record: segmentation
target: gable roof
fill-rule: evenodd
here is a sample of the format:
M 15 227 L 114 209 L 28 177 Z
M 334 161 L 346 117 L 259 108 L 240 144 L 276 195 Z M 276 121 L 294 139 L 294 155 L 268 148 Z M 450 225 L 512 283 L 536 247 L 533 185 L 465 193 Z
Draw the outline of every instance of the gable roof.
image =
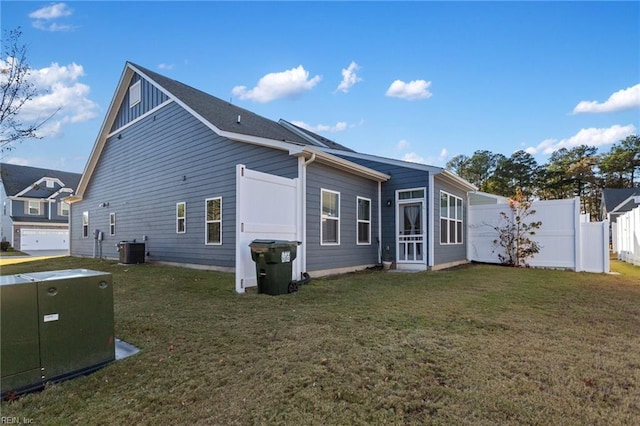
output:
M 18 196 L 22 195 L 32 198 L 48 198 L 62 187 L 76 189 L 81 178 L 81 174 L 56 170 L 17 165 L 3 162 L 0 166 L 0 179 L 4 187 L 7 196 Z M 46 188 L 45 185 L 32 188 L 33 185 L 39 182 L 43 182 L 43 178 L 48 178 L 56 180 L 59 186 L 52 188 Z
M 293 131 L 287 126 L 278 123 L 187 85 L 154 72 L 131 62 L 126 62 L 116 90 L 81 178 L 75 196 L 69 200 L 73 202 L 82 198 L 97 164 L 109 134 L 109 130 L 114 123 L 120 105 L 125 98 L 130 82 L 136 73 L 166 95 L 170 100 L 178 104 L 217 134 L 231 140 L 259 145 L 286 151 L 293 155 L 300 155 L 299 147 L 313 146 L 308 137 L 302 137 L 299 132 Z M 345 170 L 377 179 L 388 180 L 374 170 L 366 170 L 354 163 L 350 163 L 329 154 L 324 154 L 323 160 Z M 343 149 L 349 149 L 336 144 Z
M 640 188 L 605 188 L 602 195 L 604 207 L 608 213 L 616 211 L 627 211 L 620 209 L 630 202 L 629 199 L 635 196 L 640 196 Z
M 295 144 L 308 145 L 307 141 L 278 123 L 204 92 L 135 64 L 128 62 L 130 66 L 140 74 L 160 86 L 170 97 L 174 97 L 221 131 L 256 136 Z

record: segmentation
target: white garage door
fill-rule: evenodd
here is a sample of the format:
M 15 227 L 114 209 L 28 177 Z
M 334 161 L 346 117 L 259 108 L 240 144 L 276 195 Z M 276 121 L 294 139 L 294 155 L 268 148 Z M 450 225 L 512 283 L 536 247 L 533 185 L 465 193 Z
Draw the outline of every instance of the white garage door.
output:
M 41 250 L 68 250 L 69 246 L 69 230 L 45 229 L 21 229 L 20 251 Z

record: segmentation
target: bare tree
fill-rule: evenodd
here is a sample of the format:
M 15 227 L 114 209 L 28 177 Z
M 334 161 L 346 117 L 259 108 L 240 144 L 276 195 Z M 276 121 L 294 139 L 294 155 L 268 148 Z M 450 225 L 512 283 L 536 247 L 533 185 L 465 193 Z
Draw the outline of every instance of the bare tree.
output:
M 12 30 L 5 30 L 3 37 L 3 56 L 0 61 L 0 152 L 11 150 L 14 143 L 27 139 L 42 139 L 37 131 L 50 119 L 55 115 L 57 111 L 43 119 L 37 119 L 31 123 L 24 123 L 19 114 L 23 107 L 38 94 L 38 90 L 34 84 L 29 81 L 30 68 L 27 61 L 27 50 L 26 45 L 20 43 L 20 37 L 23 31 L 19 28 Z

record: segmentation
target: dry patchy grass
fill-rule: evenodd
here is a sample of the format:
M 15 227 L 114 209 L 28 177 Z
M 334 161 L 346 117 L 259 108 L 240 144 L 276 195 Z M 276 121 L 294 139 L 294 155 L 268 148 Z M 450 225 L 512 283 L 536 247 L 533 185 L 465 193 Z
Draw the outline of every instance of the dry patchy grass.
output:
M 112 364 L 91 375 L 47 387 L 43 392 L 26 395 L 11 403 L 2 402 L 2 415 L 29 418 L 41 424 L 185 424 L 634 424 L 640 416 L 640 282 L 636 270 L 614 262 L 620 276 L 475 265 L 445 271 L 410 274 L 366 272 L 312 281 L 296 294 L 276 297 L 255 294 L 235 295 L 232 275 L 151 265 L 124 266 L 87 259 L 62 258 L 3 268 L 3 274 L 25 271 L 85 267 L 114 273 L 116 335 L 142 349 L 138 355 Z

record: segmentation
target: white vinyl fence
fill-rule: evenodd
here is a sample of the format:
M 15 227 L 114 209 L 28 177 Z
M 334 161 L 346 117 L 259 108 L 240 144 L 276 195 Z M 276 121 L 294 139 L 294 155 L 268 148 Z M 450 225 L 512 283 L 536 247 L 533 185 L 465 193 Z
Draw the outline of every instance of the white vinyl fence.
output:
M 581 271 L 605 273 L 609 272 L 609 222 L 582 222 L 580 216 L 580 199 L 576 198 L 565 200 L 553 200 L 537 201 L 532 204 L 532 209 L 537 213 L 528 217 L 524 222 L 542 221 L 541 227 L 531 239 L 539 243 L 541 247 L 540 252 L 528 260 L 529 265 L 533 267 L 563 268 Z M 499 234 L 493 229 L 503 222 L 500 212 L 511 214 L 508 204 L 495 204 L 491 205 L 473 205 L 469 207 L 468 220 L 468 260 L 489 263 L 500 263 L 498 256 L 502 249 L 494 244 Z
M 618 259 L 631 263 L 635 265 L 640 265 L 640 207 L 637 207 L 632 210 L 618 217 L 615 229 L 616 235 L 616 243 L 615 248 Z

